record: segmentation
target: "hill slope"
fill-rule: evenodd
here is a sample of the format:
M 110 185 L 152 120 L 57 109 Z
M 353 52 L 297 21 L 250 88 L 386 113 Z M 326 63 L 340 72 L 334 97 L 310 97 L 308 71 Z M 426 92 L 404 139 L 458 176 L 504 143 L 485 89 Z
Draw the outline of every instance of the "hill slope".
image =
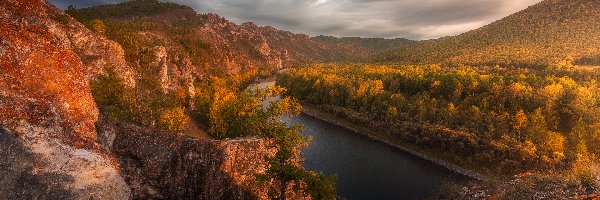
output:
M 197 14 L 192 8 L 174 3 L 162 3 L 155 0 L 138 0 L 118 4 L 106 5 L 66 11 L 88 27 L 118 42 L 123 45 L 131 62 L 135 62 L 137 55 L 145 48 L 152 48 L 156 46 L 164 46 L 167 50 L 170 58 L 189 58 L 191 65 L 204 69 L 202 73 L 217 74 L 238 73 L 236 72 L 263 67 L 274 67 L 278 68 L 288 64 L 321 61 L 343 61 L 350 60 L 357 61 L 385 49 L 381 47 L 385 42 L 380 41 L 370 45 L 360 45 L 356 43 L 346 44 L 322 42 L 303 34 L 297 34 L 267 26 L 258 26 L 250 22 L 239 25 L 229 21 L 215 14 Z M 98 25 L 98 19 L 104 25 L 104 29 Z M 358 41 L 364 40 L 358 37 Z
M 452 63 L 475 64 L 515 64 L 538 65 L 543 66 L 558 59 L 564 59 L 571 55 L 579 64 L 600 64 L 600 13 L 600 0 L 547 0 L 483 27 L 460 35 L 419 42 L 417 45 L 405 47 L 379 55 L 377 60 L 392 61 L 407 63 Z
M 311 37 L 311 40 L 321 43 L 333 45 L 344 45 L 349 46 L 355 48 L 363 48 L 375 51 L 383 51 L 390 50 L 415 44 L 418 41 L 415 41 L 403 38 L 388 39 L 380 38 L 371 38 L 349 37 L 341 37 L 326 36 L 320 35 L 315 37 Z

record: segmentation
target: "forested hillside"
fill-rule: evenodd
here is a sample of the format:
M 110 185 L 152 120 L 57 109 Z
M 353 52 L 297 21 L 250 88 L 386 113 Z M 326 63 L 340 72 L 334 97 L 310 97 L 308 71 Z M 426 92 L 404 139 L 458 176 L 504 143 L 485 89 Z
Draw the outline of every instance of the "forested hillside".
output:
M 90 89 L 103 120 L 113 128 L 112 122 L 121 123 L 180 134 L 191 135 L 189 130 L 190 124 L 207 133 L 198 138 L 204 141 L 219 141 L 234 138 L 238 141 L 250 140 L 265 143 L 250 150 L 237 148 L 234 159 L 253 160 L 245 166 L 258 167 L 247 175 L 239 175 L 252 184 L 258 186 L 254 190 L 258 194 L 229 194 L 243 197 L 265 199 L 288 195 L 292 199 L 301 199 L 308 196 L 319 199 L 331 199 L 336 195 L 333 178 L 304 168 L 298 157 L 303 146 L 308 143 L 308 139 L 300 134 L 301 125 L 291 126 L 277 119 L 290 118 L 299 114 L 301 105 L 291 97 L 274 100 L 265 108 L 261 103 L 264 99 L 277 96 L 286 89 L 274 86 L 262 89 L 244 89 L 259 75 L 269 76 L 285 63 L 318 61 L 321 55 L 328 56 L 318 44 L 311 42 L 308 36 L 294 34 L 269 27 L 260 27 L 250 23 L 237 25 L 214 14 L 197 15 L 191 8 L 171 3 L 163 3 L 152 0 L 138 0 L 112 5 L 107 5 L 78 10 L 70 6 L 66 12 L 97 34 L 122 44 L 126 60 L 133 68 L 135 85 L 127 85 L 119 72 L 119 66 L 107 63 L 101 73 L 89 81 Z M 209 190 L 205 188 L 175 193 L 167 192 L 175 184 L 180 191 L 188 182 L 179 180 L 161 187 L 168 198 L 191 195 Z M 127 166 L 126 170 L 140 171 L 148 170 L 150 174 L 164 173 L 153 169 L 139 169 L 147 165 Z M 243 158 L 247 152 L 260 152 L 265 148 L 267 155 L 254 154 L 258 159 Z M 138 161 L 141 156 L 125 153 L 119 155 L 127 163 L 131 156 Z M 177 173 L 189 173 L 176 167 L 177 163 L 166 163 L 166 169 L 176 169 Z M 209 174 L 196 165 L 191 165 L 190 173 Z M 144 138 L 156 141 L 146 141 L 155 144 L 163 142 L 159 135 Z M 136 148 L 145 149 L 136 143 L 121 150 L 126 152 Z M 177 152 L 176 144 L 157 145 Z M 189 175 L 193 182 L 192 187 L 197 188 L 197 175 Z M 138 198 L 147 198 L 145 191 L 136 192 Z M 237 170 L 243 168 L 236 165 L 222 165 Z M 216 159 L 215 153 L 207 153 L 202 149 L 202 153 Z M 326 59 L 338 59 L 339 53 Z M 143 154 L 143 162 L 150 162 L 145 156 L 150 154 Z M 161 184 L 162 179 L 147 184 Z M 153 156 L 152 161 L 161 160 L 157 156 Z M 215 198 L 213 194 L 208 194 L 208 199 Z M 137 130 L 130 132 L 150 132 Z M 237 197 L 221 197 L 228 199 Z
M 417 45 L 404 47 L 379 55 L 377 60 L 410 63 L 430 64 L 434 63 L 449 64 L 463 63 L 468 64 L 534 65 L 543 67 L 558 60 L 573 60 L 576 64 L 600 65 L 600 24 L 600 0 L 546 0 L 517 13 L 504 18 L 481 28 L 455 36 L 419 42 Z
M 497 174 L 531 170 L 543 170 L 562 169 L 574 163 L 595 160 L 595 155 L 600 155 L 600 139 L 598 135 L 600 128 L 599 102 L 600 90 L 597 83 L 598 72 L 586 69 L 576 70 L 539 70 L 516 68 L 486 67 L 468 67 L 448 68 L 437 65 L 407 66 L 385 66 L 361 64 L 324 64 L 288 70 L 277 78 L 277 83 L 289 89 L 288 94 L 304 102 L 339 116 L 354 123 L 384 131 L 388 141 L 403 141 L 427 149 L 444 152 L 452 152 L 450 158 L 458 163 L 477 166 Z

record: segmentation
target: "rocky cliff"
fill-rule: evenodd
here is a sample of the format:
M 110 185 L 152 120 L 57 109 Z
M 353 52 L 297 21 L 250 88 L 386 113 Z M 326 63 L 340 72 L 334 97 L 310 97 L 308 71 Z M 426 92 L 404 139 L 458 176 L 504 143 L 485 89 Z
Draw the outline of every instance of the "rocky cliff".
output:
M 197 14 L 192 8 L 172 3 L 163 3 L 153 0 L 141 0 L 115 4 L 79 9 L 70 13 L 93 30 L 94 23 L 100 20 L 106 25 L 106 36 L 117 41 L 124 46 L 131 58 L 130 62 L 135 62 L 136 56 L 141 49 L 163 46 L 168 49 L 169 63 L 176 63 L 175 58 L 190 60 L 198 74 L 206 73 L 211 74 L 234 74 L 238 72 L 265 67 L 280 68 L 289 64 L 323 61 L 336 61 L 359 60 L 387 48 L 379 46 L 385 45 L 385 41 L 397 41 L 382 39 L 370 39 L 354 38 L 352 42 L 343 43 L 329 42 L 323 42 L 303 34 L 297 34 L 267 26 L 258 26 L 251 22 L 236 24 L 222 17 L 212 13 L 202 14 Z
M 256 174 L 263 172 L 266 164 L 264 157 L 274 155 L 274 149 L 267 142 L 257 138 L 253 138 L 219 141 L 207 139 L 195 139 L 190 137 L 168 133 L 131 125 L 103 121 L 98 123 L 100 141 L 107 149 L 118 157 L 121 165 L 121 169 L 126 181 L 131 187 L 134 198 L 154 199 L 267 199 L 267 187 L 269 183 L 257 183 Z
M 3 1 L 2 16 L 5 28 L 17 29 L 28 32 L 32 35 L 39 36 L 40 42 L 50 44 L 59 48 L 70 49 L 79 57 L 84 67 L 85 76 L 89 79 L 93 79 L 99 74 L 104 72 L 106 66 L 111 65 L 116 69 L 128 85 L 134 85 L 133 74 L 133 69 L 126 63 L 123 48 L 117 43 L 97 35 L 57 8 L 50 4 L 45 2 L 31 1 Z M 14 49 L 15 51 L 3 53 L 3 56 L 25 55 L 29 49 Z M 9 46 L 18 47 L 20 44 L 13 43 L 4 45 Z M 17 61 L 22 60 L 22 56 L 9 59 Z M 16 36 L 23 36 L 14 31 L 11 35 Z M 2 35 L 8 37 L 8 35 Z
M 0 151 L 3 155 L 0 173 L 2 186 L 0 193 L 9 198 L 41 198 L 46 199 L 65 198 L 86 199 L 91 197 L 120 199 L 130 197 L 129 189 L 119 173 L 110 155 L 103 153 L 96 141 L 96 130 L 94 124 L 98 118 L 98 111 L 91 95 L 86 75 L 93 73 L 87 71 L 91 66 L 85 64 L 66 38 L 56 34 L 65 26 L 60 20 L 69 18 L 53 6 L 44 1 L 34 0 L 9 0 L 0 2 L 0 69 L 0 122 L 2 126 Z
M 15 199 L 123 199 L 136 198 L 233 199 L 247 199 L 266 198 L 265 185 L 256 183 L 255 174 L 264 167 L 263 157 L 272 153 L 266 142 L 258 139 L 246 139 L 225 141 L 197 140 L 182 136 L 133 126 L 98 121 L 99 113 L 90 91 L 89 81 L 104 70 L 110 64 L 130 86 L 135 85 L 132 70 L 124 59 L 124 52 L 118 44 L 95 34 L 44 0 L 0 0 L 0 83 L 0 174 L 0 198 Z M 162 65 L 163 59 L 156 55 L 156 65 Z M 158 47 L 154 54 L 163 53 Z M 185 59 L 173 58 L 185 63 Z

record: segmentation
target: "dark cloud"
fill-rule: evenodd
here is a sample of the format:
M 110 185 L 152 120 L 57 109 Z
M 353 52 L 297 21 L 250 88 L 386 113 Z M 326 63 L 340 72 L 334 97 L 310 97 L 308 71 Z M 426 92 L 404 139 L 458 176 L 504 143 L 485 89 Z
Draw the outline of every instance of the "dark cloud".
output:
M 216 13 L 237 23 L 252 21 L 259 25 L 268 25 L 298 33 L 305 33 L 311 35 L 356 36 L 367 37 L 379 37 L 392 38 L 401 37 L 413 39 L 427 39 L 459 34 L 477 28 L 523 9 L 542 0 L 165 0 L 191 6 L 199 13 Z M 71 4 L 83 7 L 116 2 L 120 0 L 49 0 L 62 9 Z

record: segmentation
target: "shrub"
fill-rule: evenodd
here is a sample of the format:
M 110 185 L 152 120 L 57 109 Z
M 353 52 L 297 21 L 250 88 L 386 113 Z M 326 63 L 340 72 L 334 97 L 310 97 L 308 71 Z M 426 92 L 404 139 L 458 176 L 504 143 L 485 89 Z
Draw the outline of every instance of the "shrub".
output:
M 159 117 L 158 124 L 159 128 L 169 131 L 178 133 L 182 133 L 185 131 L 186 125 L 188 121 L 188 118 L 184 111 L 184 109 L 180 107 L 176 108 L 168 109 L 162 112 Z
M 108 66 L 106 69 L 106 73 L 98 76 L 96 80 L 90 82 L 90 84 L 93 96 L 102 114 L 112 120 L 133 122 L 135 117 L 135 108 L 133 103 L 135 98 L 132 89 L 124 85 L 122 81 L 115 72 L 112 67 Z

